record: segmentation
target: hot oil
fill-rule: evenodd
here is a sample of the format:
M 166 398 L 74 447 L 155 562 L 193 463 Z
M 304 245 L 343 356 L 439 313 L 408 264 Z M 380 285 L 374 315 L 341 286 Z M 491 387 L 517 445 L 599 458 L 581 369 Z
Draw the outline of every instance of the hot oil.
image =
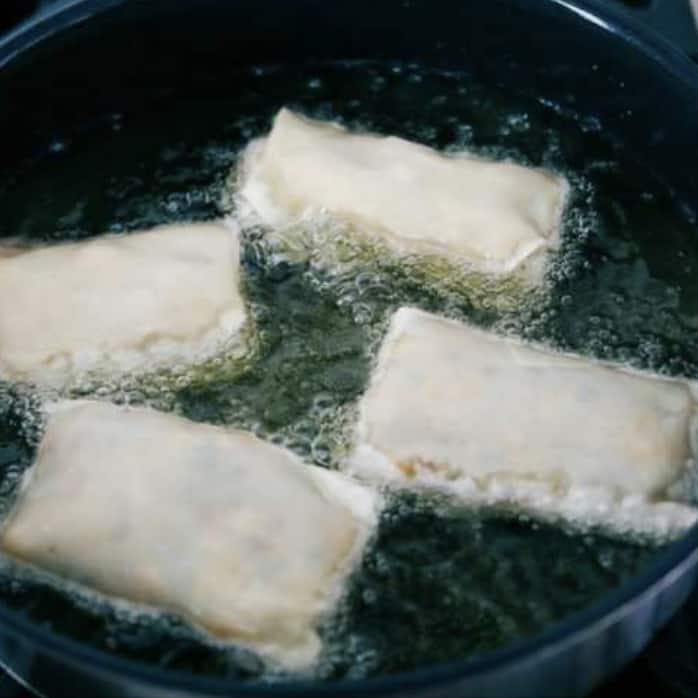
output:
M 550 168 L 568 177 L 573 187 L 560 251 L 543 292 L 502 304 L 483 303 L 483 293 L 447 275 L 436 282 L 424 273 L 422 260 L 370 256 L 347 241 L 338 265 L 283 249 L 253 226 L 244 228 L 244 290 L 253 316 L 256 335 L 254 357 L 239 371 L 225 355 L 194 369 L 182 367 L 157 379 L 85 382 L 72 393 L 172 410 L 195 420 L 241 426 L 288 447 L 318 465 L 332 466 L 346 445 L 355 402 L 366 386 L 374 356 L 392 310 L 405 303 L 550 345 L 672 375 L 698 376 L 697 240 L 694 227 L 666 187 L 605 134 L 598 122 L 564 113 L 551 104 L 516 97 L 474 84 L 465 74 L 432 71 L 415 65 L 365 63 L 253 69 L 227 77 L 226 95 L 207 100 L 164 96 L 157 110 L 106 114 L 102 121 L 71 133 L 46 132 L 44 148 L 0 179 L 0 231 L 38 244 L 175 222 L 210 219 L 236 212 L 226 183 L 244 145 L 267 131 L 272 117 L 283 104 L 318 118 L 339 119 L 353 128 L 389 133 L 451 150 L 468 149 L 481 154 Z M 375 676 L 430 663 L 471 657 L 542 629 L 596 599 L 645 566 L 657 550 L 638 543 L 577 534 L 525 520 L 470 511 L 442 498 L 392 494 L 374 539 L 351 580 L 339 609 L 322 623 L 326 651 L 314 674 L 323 679 Z M 248 652 L 216 647 L 176 618 L 117 603 L 9 564 L 0 574 L 0 598 L 30 618 L 109 652 L 195 673 L 272 680 L 280 677 Z M 5 513 L 40 435 L 42 396 L 30 387 L 0 387 L 0 496 Z M 303 231 L 308 246 L 317 246 L 332 229 L 323 224 Z

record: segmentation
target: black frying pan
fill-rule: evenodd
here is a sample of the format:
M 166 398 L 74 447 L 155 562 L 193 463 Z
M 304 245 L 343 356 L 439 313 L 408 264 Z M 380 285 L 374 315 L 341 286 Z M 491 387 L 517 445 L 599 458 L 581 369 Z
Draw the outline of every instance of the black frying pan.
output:
M 68 0 L 57 3 L 0 41 L 1 152 L 6 160 L 30 151 L 37 129 L 49 122 L 58 129 L 78 119 L 83 120 L 148 99 L 151 86 L 205 93 L 215 88 L 210 67 L 341 59 L 396 59 L 469 70 L 478 80 L 535 94 L 596 118 L 669 184 L 695 220 L 698 209 L 698 66 L 638 22 L 593 0 L 272 0 L 262 3 L 257 0 Z M 540 696 L 583 695 L 638 653 L 687 598 L 697 578 L 698 529 L 666 550 L 650 568 L 588 609 L 534 637 L 474 661 L 424 669 L 408 674 L 361 682 L 257 686 L 168 672 L 110 656 L 51 632 L 0 606 L 0 656 L 7 669 L 48 696 L 338 696 Z

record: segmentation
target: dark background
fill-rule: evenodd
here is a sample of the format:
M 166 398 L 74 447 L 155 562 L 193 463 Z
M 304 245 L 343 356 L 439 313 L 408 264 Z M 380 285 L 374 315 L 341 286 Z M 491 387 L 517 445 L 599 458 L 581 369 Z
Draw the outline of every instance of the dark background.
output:
M 698 698 L 698 591 L 684 609 L 655 640 L 646 652 L 628 667 L 616 678 L 603 686 L 593 694 L 592 698 L 615 698 L 636 693 L 654 698 Z M 605 0 L 623 8 L 648 22 L 698 62 L 698 32 L 691 18 L 687 0 Z M 0 0 L 0 34 L 8 31 L 24 18 L 50 4 L 50 0 Z M 30 698 L 30 694 L 0 670 L 0 698 Z M 75 698 L 100 698 L 97 696 L 81 696 L 77 688 Z

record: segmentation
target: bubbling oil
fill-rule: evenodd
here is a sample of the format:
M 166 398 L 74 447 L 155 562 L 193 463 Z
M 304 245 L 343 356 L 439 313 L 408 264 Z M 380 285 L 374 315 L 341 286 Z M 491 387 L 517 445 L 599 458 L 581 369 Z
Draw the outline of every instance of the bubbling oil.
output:
M 276 111 L 284 105 L 317 118 L 337 120 L 354 129 L 393 134 L 452 151 L 462 150 L 550 169 L 566 176 L 572 187 L 561 243 L 542 292 L 522 298 L 511 288 L 511 303 L 487 303 L 488 285 L 465 283 L 456 270 L 433 269 L 422 259 L 373 254 L 336 224 L 306 225 L 295 250 L 253 224 L 243 227 L 243 288 L 254 326 L 254 350 L 242 364 L 224 352 L 202 365 L 107 381 L 95 375 L 70 388 L 69 395 L 149 405 L 200 421 L 239 426 L 289 448 L 316 465 L 333 467 L 347 446 L 357 399 L 366 387 L 373 360 L 392 311 L 406 304 L 551 346 L 672 375 L 698 376 L 698 244 L 694 226 L 653 173 L 633 162 L 597 121 L 565 113 L 554 105 L 508 94 L 474 83 L 468 75 L 409 64 L 347 63 L 257 68 L 231 73 L 220 95 L 206 103 L 173 95 L 164 121 L 162 111 L 113 113 L 73 133 L 46 132 L 43 149 L 0 178 L 0 230 L 5 236 L 42 244 L 177 222 L 213 219 L 237 214 L 229 179 L 248 140 L 265 134 Z M 442 496 L 390 493 L 380 524 L 337 609 L 321 623 L 325 650 L 313 676 L 325 680 L 378 676 L 437 662 L 467 659 L 543 629 L 592 602 L 647 565 L 658 550 L 638 542 L 570 532 L 517 517 L 471 510 Z M 252 652 L 216 645 L 174 616 L 114 601 L 6 559 L 0 570 L 0 599 L 32 620 L 113 654 L 200 674 L 269 681 L 291 678 L 265 665 Z M 31 462 L 42 430 L 41 404 L 57 397 L 30 386 L 0 385 L 0 516 L 8 513 L 23 472 Z M 337 248 L 327 244 L 328 234 L 343 244 Z

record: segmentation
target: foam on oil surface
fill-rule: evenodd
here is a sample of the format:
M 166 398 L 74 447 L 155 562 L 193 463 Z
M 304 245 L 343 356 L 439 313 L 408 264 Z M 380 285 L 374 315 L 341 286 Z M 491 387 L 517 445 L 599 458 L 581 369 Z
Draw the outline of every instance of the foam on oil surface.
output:
M 507 95 L 474 84 L 466 75 L 407 65 L 366 63 L 253 69 L 227 75 L 224 94 L 203 110 L 200 100 L 172 96 L 164 121 L 161 112 L 112 114 L 74 134 L 46 132 L 44 153 L 15 164 L 0 179 L 0 232 L 34 242 L 85 238 L 105 231 L 122 232 L 179 221 L 215 219 L 234 210 L 224 196 L 228 176 L 246 142 L 265 133 L 275 112 L 284 104 L 316 118 L 337 119 L 354 128 L 394 134 L 439 148 L 471 151 L 559 171 L 573 184 L 561 244 L 544 291 L 511 308 L 483 303 L 476 286 L 462 287 L 457 273 L 426 284 L 422 260 L 378 257 L 360 265 L 312 257 L 304 247 L 294 256 L 252 225 L 243 230 L 244 289 L 258 337 L 253 358 L 237 371 L 221 355 L 202 368 L 128 377 L 116 383 L 85 379 L 71 394 L 148 405 L 203 421 L 241 426 L 286 446 L 319 465 L 332 465 L 342 454 L 353 419 L 353 405 L 366 386 L 374 356 L 393 309 L 407 304 L 571 351 L 616 360 L 671 375 L 698 376 L 698 244 L 693 225 L 653 174 L 630 160 L 620 145 L 604 137 L 600 123 L 567 115 L 553 105 Z M 492 516 L 435 496 L 405 494 L 391 496 L 375 537 L 337 612 L 323 623 L 327 651 L 316 672 L 321 679 L 360 678 L 411 669 L 423 664 L 471 657 L 543 628 L 594 600 L 648 563 L 656 550 L 632 541 L 576 534 L 503 513 Z M 124 656 L 202 674 L 261 680 L 280 678 L 251 654 L 213 645 L 173 617 L 113 602 L 9 562 L 0 573 L 0 598 L 26 616 L 91 645 Z M 40 402 L 56 396 L 37 394 L 31 386 L 0 386 L 0 512 L 7 511 L 21 473 L 31 461 L 41 432 Z M 310 247 L 323 242 L 328 226 L 310 226 L 302 231 Z M 350 261 L 366 251 L 349 246 L 339 249 Z

